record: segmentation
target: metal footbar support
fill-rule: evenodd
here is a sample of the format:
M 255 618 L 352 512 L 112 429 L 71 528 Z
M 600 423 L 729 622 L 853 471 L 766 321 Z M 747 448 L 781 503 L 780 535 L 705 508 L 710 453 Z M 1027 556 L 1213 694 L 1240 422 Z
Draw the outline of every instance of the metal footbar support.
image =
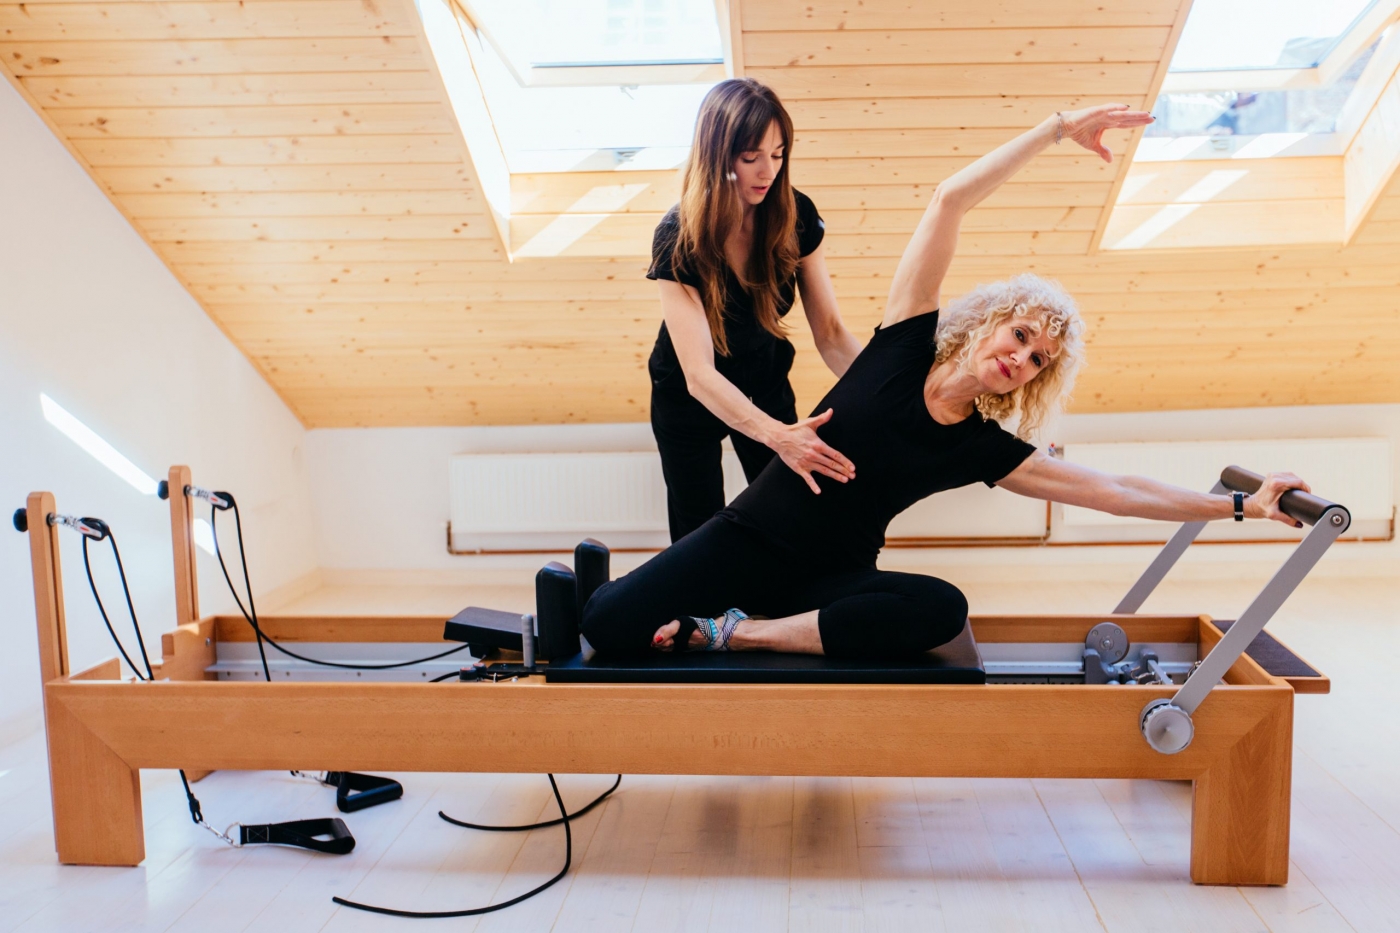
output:
M 1334 542 L 1350 526 L 1351 516 L 1346 507 L 1294 489 L 1281 497 L 1279 505 L 1284 514 L 1312 528 L 1232 626 L 1171 698 L 1151 700 L 1140 713 L 1141 733 L 1152 748 L 1164 754 L 1174 754 L 1188 747 L 1195 733 L 1191 716 Z M 1117 614 L 1134 614 L 1208 523 L 1202 521 L 1183 524 L 1113 611 Z M 1260 488 L 1265 478 L 1236 466 L 1226 467 L 1211 493 L 1237 491 L 1252 494 Z

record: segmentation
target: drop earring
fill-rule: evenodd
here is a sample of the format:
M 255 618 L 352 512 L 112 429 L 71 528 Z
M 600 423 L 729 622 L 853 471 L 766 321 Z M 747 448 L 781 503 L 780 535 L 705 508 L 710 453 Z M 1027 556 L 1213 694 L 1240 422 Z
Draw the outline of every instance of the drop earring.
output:
M 728 172 L 726 177 L 728 181 L 732 182 L 737 180 L 737 173 L 732 171 Z

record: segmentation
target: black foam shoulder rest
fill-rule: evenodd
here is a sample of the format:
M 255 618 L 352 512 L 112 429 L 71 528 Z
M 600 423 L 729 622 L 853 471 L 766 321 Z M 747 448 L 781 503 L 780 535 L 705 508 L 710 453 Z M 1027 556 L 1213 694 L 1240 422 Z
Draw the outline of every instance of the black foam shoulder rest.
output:
M 687 684 L 712 683 L 759 684 L 781 683 L 804 684 L 982 684 L 987 681 L 981 657 L 969 625 L 953 641 L 914 658 L 895 660 L 839 660 L 819 656 L 765 652 L 660 652 L 641 658 L 609 658 L 587 652 L 549 664 L 545 673 L 549 683 L 666 683 Z

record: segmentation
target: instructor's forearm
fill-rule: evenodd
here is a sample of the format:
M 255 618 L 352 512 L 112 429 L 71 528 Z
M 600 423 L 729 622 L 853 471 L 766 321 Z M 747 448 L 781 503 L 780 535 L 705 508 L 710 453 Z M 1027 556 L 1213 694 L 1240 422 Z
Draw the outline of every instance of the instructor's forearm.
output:
M 965 212 L 978 204 L 1014 175 L 1037 155 L 1055 141 L 1059 117 L 1052 115 L 1039 125 L 1006 143 L 950 176 L 938 185 L 937 196 L 945 205 Z
M 687 389 L 709 411 L 731 428 L 758 442 L 771 446 L 775 431 L 783 425 L 760 409 L 731 382 L 714 369 L 707 369 L 692 376 L 687 373 Z

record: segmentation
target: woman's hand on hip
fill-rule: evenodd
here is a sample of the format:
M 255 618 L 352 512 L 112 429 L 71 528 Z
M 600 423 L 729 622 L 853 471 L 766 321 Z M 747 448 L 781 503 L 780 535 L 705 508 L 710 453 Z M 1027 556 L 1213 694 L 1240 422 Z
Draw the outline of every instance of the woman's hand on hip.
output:
M 855 466 L 849 459 L 822 441 L 815 430 L 831 419 L 833 411 L 829 409 L 819 415 L 799 421 L 793 425 L 779 424 L 768 444 L 787 466 L 803 478 L 816 495 L 821 491 L 811 473 L 818 473 L 843 483 L 855 478 Z
M 1088 150 L 1097 154 L 1106 162 L 1112 162 L 1112 153 L 1102 142 L 1103 133 L 1110 129 L 1139 127 L 1152 123 L 1154 119 L 1150 113 L 1130 109 L 1126 104 L 1106 104 L 1074 111 L 1065 111 L 1060 114 L 1063 124 L 1063 138 L 1073 141 Z

